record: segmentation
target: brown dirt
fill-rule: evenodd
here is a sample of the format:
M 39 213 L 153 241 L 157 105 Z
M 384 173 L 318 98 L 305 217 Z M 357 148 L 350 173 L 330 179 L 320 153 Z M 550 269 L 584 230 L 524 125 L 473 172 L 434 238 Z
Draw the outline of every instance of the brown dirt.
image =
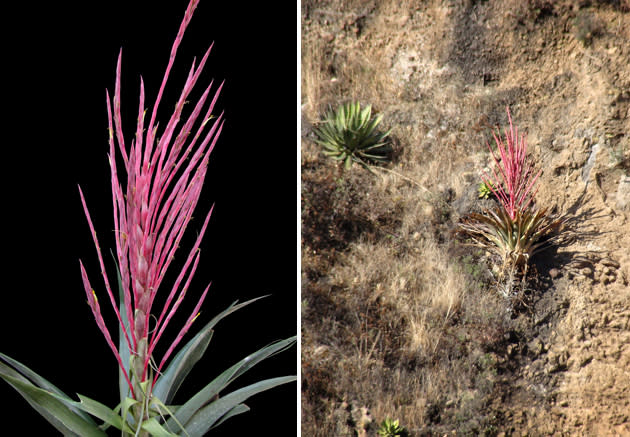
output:
M 303 206 L 303 298 L 310 305 L 302 315 L 303 391 L 303 433 L 325 426 L 320 412 L 326 409 L 338 415 L 336 435 L 374 433 L 375 428 L 356 425 L 377 402 L 367 394 L 357 405 L 344 395 L 335 365 L 323 358 L 342 346 L 333 344 L 319 330 L 326 326 L 322 320 L 335 320 L 335 326 L 352 325 L 353 308 L 341 306 L 329 284 L 335 284 L 332 272 L 356 254 L 352 242 L 385 240 L 383 234 L 404 235 L 409 208 L 402 202 L 365 199 L 360 187 L 369 184 L 372 176 L 355 169 L 346 179 L 345 197 L 334 196 L 341 173 L 317 154 L 311 129 L 327 106 L 350 100 L 371 103 L 393 135 L 396 170 L 419 181 L 434 195 L 448 192 L 449 216 L 441 221 L 427 213 L 427 225 L 414 225 L 421 235 L 428 226 L 443 245 L 449 229 L 471 206 L 467 196 L 476 189 L 476 173 L 490 162 L 485 148 L 490 126 L 506 125 L 505 106 L 509 106 L 516 124 L 528 134 L 529 147 L 543 171 L 536 204 L 552 206 L 569 218 L 574 238 L 534 261 L 538 277 L 528 310 L 516 317 L 512 330 L 496 353 L 498 374 L 482 408 L 489 426 L 464 430 L 447 410 L 462 405 L 461 398 L 426 408 L 425 421 L 410 429 L 411 435 L 481 434 L 498 435 L 630 435 L 630 4 L 626 1 L 537 0 L 421 1 L 302 1 L 302 154 L 303 200 L 326 206 L 316 211 Z M 383 360 L 401 360 L 395 350 L 406 342 L 389 336 Z M 436 161 L 426 174 L 414 173 L 419 158 Z M 355 349 L 369 356 L 371 344 L 385 344 L 366 332 L 366 347 Z M 385 317 L 367 304 L 361 311 Z M 391 325 L 393 316 L 384 335 L 403 328 Z M 411 422 L 399 408 L 401 424 Z M 370 212 L 369 218 L 361 212 L 362 202 Z M 430 420 L 440 413 L 443 420 Z

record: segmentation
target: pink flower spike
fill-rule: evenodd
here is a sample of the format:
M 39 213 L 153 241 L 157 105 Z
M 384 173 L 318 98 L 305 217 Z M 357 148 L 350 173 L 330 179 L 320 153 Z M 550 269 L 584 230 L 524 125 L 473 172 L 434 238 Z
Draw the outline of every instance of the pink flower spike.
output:
M 154 378 L 153 385 L 155 383 L 160 373 L 163 366 L 170 356 L 178 344 L 190 328 L 192 324 L 197 318 L 200 315 L 199 310 L 206 296 L 211 284 L 208 284 L 195 308 L 192 313 L 189 317 L 186 323 L 182 328 L 180 332 L 167 351 L 164 355 L 159 365 Z
M 128 245 L 128 241 L 125 232 L 118 231 L 115 236 L 116 248 L 116 252 L 118 255 L 118 266 L 120 273 L 120 279 L 123 292 L 123 297 L 127 318 L 128 327 L 133 325 L 133 318 L 132 303 L 129 288 L 129 283 L 127 261 L 126 254 Z M 110 145 L 110 152 L 109 159 L 111 174 L 111 178 L 114 218 L 114 230 L 126 229 L 124 198 L 121 187 L 118 180 L 116 163 L 115 162 L 115 156 L 111 155 L 114 151 L 113 139 Z M 131 329 L 131 338 L 134 344 L 129 350 L 135 350 L 136 344 L 135 332 Z
M 193 247 L 190 252 L 185 264 L 176 280 L 172 289 L 168 296 L 161 313 L 156 323 L 156 329 L 151 340 L 151 348 L 154 348 L 168 322 L 179 305 L 179 302 L 177 302 L 162 325 L 162 320 L 167 312 L 183 278 L 187 271 L 190 264 L 194 256 L 194 263 L 191 271 L 180 295 L 182 298 L 196 269 L 199 256 L 199 246 L 204 235 L 214 207 L 213 205 L 206 217 L 203 226 Z
M 175 60 L 176 54 L 186 29 L 198 4 L 198 0 L 191 0 L 188 6 L 181 24 L 177 35 L 172 47 L 167 67 L 154 105 L 148 129 L 149 133 L 153 131 L 154 123 L 156 118 L 157 112 L 169 75 L 170 71 Z M 151 141 L 147 141 L 147 146 L 151 148 L 154 135 L 151 135 Z
M 101 269 L 101 273 L 112 305 L 128 344 L 131 349 L 131 343 L 126 329 L 123 322 L 110 286 L 103 260 L 99 244 L 85 200 L 80 187 L 79 190 L 84 210 L 93 238 L 96 248 Z
M 141 75 L 140 80 L 140 94 L 137 121 L 136 135 L 135 140 L 135 161 L 136 167 L 135 172 L 138 173 L 140 172 L 139 166 L 142 161 L 141 155 L 143 140 L 143 133 L 145 112 L 144 103 L 145 98 L 144 87 L 144 83 Z
M 121 90 L 121 73 L 122 51 L 122 47 L 119 52 L 116 71 L 115 91 L 114 98 L 114 116 L 115 124 L 117 127 L 115 134 L 126 166 L 128 167 L 128 160 L 125 147 L 124 138 L 122 131 L 122 122 L 120 102 Z M 111 129 L 111 122 L 110 127 Z
M 164 331 L 186 295 L 192 278 L 196 270 L 199 260 L 199 252 L 197 252 L 192 268 L 184 285 L 180 291 L 178 298 L 174 303 L 168 314 L 162 324 L 162 319 L 164 315 L 169 308 L 172 298 L 164 305 L 163 310 L 154 330 L 153 335 L 149 343 L 149 355 L 152 354 Z M 178 289 L 174 288 L 174 292 Z
M 161 228 L 167 212 L 172 212 L 171 205 L 176 199 L 182 188 L 187 183 L 190 172 L 195 168 L 200 157 L 206 145 L 204 142 L 198 149 L 191 159 L 189 159 L 187 167 L 180 176 L 174 187 L 172 188 L 171 193 L 165 202 L 159 213 L 152 211 L 153 220 L 151 224 L 151 231 L 152 233 Z M 162 204 L 163 198 L 167 194 L 167 190 L 180 167 L 186 160 L 195 145 L 202 130 L 203 126 L 201 126 L 192 140 L 184 154 L 174 166 L 172 171 L 168 174 L 168 178 L 162 179 L 162 187 L 156 193 L 158 200 L 150 206 L 155 209 Z M 221 129 L 215 133 L 218 124 L 222 118 L 222 114 L 216 121 L 210 130 L 207 134 L 207 138 L 213 138 L 214 140 L 210 148 L 206 151 L 206 155 L 210 154 L 214 145 L 220 134 Z
M 123 364 L 118 350 L 113 342 L 110 334 L 104 322 L 100 309 L 96 295 L 90 284 L 82 262 L 80 261 L 81 274 L 89 305 L 95 318 L 98 327 L 104 336 L 108 344 L 112 350 L 130 388 L 132 395 L 134 390 L 127 372 Z
M 491 189 L 511 219 L 515 218 L 518 211 L 522 211 L 532 203 L 536 190 L 531 191 L 541 172 L 534 174 L 534 165 L 527 155 L 527 142 L 524 135 L 518 136 L 518 129 L 514 127 L 509 109 L 507 108 L 510 129 L 505 131 L 505 144 L 493 131 L 493 136 L 497 145 L 499 157 L 494 153 L 492 148 L 488 145 L 497 170 L 493 170 L 493 179 L 483 172 L 482 181 Z

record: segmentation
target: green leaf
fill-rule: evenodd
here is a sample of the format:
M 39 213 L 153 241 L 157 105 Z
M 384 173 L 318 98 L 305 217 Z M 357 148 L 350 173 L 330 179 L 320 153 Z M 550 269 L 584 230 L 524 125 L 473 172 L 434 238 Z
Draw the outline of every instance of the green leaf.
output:
M 69 402 L 73 400 L 54 385 L 21 363 L 1 353 L 0 352 L 0 357 L 13 367 L 18 372 L 32 382 L 36 386 L 50 392 L 66 398 Z M 96 425 L 96 424 L 89 415 L 77 409 L 73 409 L 74 412 L 78 414 L 84 419 L 89 422 Z
M 190 437 L 184 429 L 183 425 L 174 417 L 176 412 L 179 407 L 174 405 L 168 406 L 164 405 L 157 397 L 153 397 L 151 403 L 152 408 L 155 413 L 156 411 L 165 422 L 166 420 L 166 416 L 173 417 L 176 423 L 177 429 L 182 431 L 186 437 Z
M 130 333 L 128 318 L 124 302 L 124 294 L 119 267 L 112 252 L 112 254 L 116 268 L 118 284 L 119 306 L 119 311 L 126 330 Z M 124 333 L 120 324 L 118 329 L 119 333 L 118 349 L 121 360 L 125 368 L 125 371 L 129 374 L 130 353 Z M 119 391 L 121 404 L 127 397 L 130 393 L 129 385 L 128 384 L 123 371 L 118 367 L 119 377 Z
M 134 423 L 133 419 L 130 413 L 131 408 L 139 402 L 133 398 L 127 397 L 119 404 L 121 412 L 121 417 L 127 418 L 126 419 L 125 424 L 130 420 Z
M 338 153 L 339 146 L 336 144 L 330 144 L 330 140 L 324 141 L 316 140 L 314 141 L 323 147 L 325 148 L 324 152 L 328 152 L 329 153 L 333 152 Z
M 345 160 L 345 167 L 348 171 L 351 168 L 352 164 L 352 155 L 348 155 Z
M 157 380 L 152 392 L 154 396 L 161 400 L 164 404 L 170 404 L 181 384 L 194 366 L 204 354 L 211 339 L 214 326 L 222 319 L 228 315 L 266 296 L 262 296 L 242 303 L 237 305 L 237 301 L 233 302 L 228 308 L 216 316 L 194 337 L 181 349 L 163 373 Z
M 250 409 L 247 405 L 243 404 L 240 404 L 235 406 L 220 418 L 210 429 L 214 428 L 220 425 L 228 419 L 237 415 L 240 414 L 250 411 Z
M 65 400 L 63 401 L 59 398 L 68 398 L 65 394 L 59 395 L 35 386 L 35 385 L 4 364 L 0 362 L 0 376 L 15 389 L 28 401 L 30 405 L 55 427 L 59 431 L 67 436 L 94 437 L 107 437 L 107 435 L 94 424 L 87 421 L 67 405 Z
M 194 365 L 202 358 L 211 340 L 214 331 L 211 329 L 204 329 L 191 340 L 175 357 L 167 369 L 158 380 L 153 390 L 153 395 L 167 404 L 171 402 L 174 396 Z
M 361 124 L 364 125 L 368 122 L 371 116 L 371 105 L 367 105 L 360 114 Z
M 142 423 L 142 429 L 149 432 L 153 437 L 178 437 L 178 434 L 172 433 L 163 427 L 154 416 L 153 418 L 147 420 Z
M 125 422 L 124 424 L 121 416 L 116 413 L 108 407 L 101 403 L 79 394 L 80 403 L 74 402 L 72 403 L 84 411 L 87 412 L 120 430 L 127 432 L 132 432 L 132 431 Z
M 214 398 L 226 387 L 237 378 L 261 361 L 287 349 L 295 343 L 296 337 L 294 336 L 287 339 L 276 342 L 269 345 L 246 357 L 225 371 L 196 394 L 177 410 L 176 417 L 180 422 L 185 423 L 200 409 Z M 173 429 L 175 421 L 172 417 L 168 423 L 170 428 Z
M 201 437 L 230 411 L 250 397 L 256 394 L 270 389 L 280 385 L 295 381 L 297 379 L 294 375 L 268 379 L 245 387 L 228 394 L 204 407 L 195 414 L 186 424 L 186 430 L 191 437 Z
M 370 122 L 363 127 L 363 130 L 366 134 L 366 136 L 372 134 L 376 129 L 376 128 L 380 123 L 382 119 L 382 115 L 379 115 L 376 117 Z
M 104 421 L 104 424 L 99 427 L 101 429 L 105 429 L 111 426 L 125 432 L 134 432 L 126 423 L 124 423 L 121 416 L 115 411 L 119 411 L 120 405 L 113 410 L 101 403 L 85 396 L 78 394 L 80 402 L 77 402 L 55 394 L 50 393 L 52 396 L 58 399 L 70 408 L 75 407 Z M 128 398 L 133 404 L 138 403 L 135 400 Z

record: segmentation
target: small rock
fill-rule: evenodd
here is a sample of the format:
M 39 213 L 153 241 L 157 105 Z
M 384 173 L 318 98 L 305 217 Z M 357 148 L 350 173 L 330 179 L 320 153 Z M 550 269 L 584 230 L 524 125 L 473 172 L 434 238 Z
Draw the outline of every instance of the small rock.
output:
M 549 364 L 546 366 L 545 371 L 546 374 L 550 374 L 558 372 L 567 370 L 568 366 L 568 361 L 570 356 L 567 350 L 563 350 L 558 353 L 552 355 L 549 359 Z
M 549 274 L 552 279 L 556 279 L 560 274 L 560 272 L 557 268 L 553 268 L 549 270 Z
M 622 176 L 619 183 L 616 195 L 616 206 L 621 210 L 630 210 L 630 176 Z
M 588 355 L 588 356 L 580 360 L 579 367 L 584 367 L 590 363 L 593 359 L 593 355 Z
M 620 264 L 616 261 L 610 258 L 605 258 L 601 260 L 601 262 L 602 264 L 607 267 L 611 267 L 617 269 L 620 267 Z
M 530 355 L 534 358 L 539 356 L 545 351 L 543 342 L 537 339 L 528 344 L 528 349 L 530 353 Z
M 394 22 L 398 27 L 402 27 L 408 23 L 409 17 L 408 15 L 403 15 L 394 20 Z
M 329 43 L 333 41 L 335 39 L 335 35 L 332 33 L 327 32 L 323 32 L 321 35 L 321 39 L 325 42 Z
M 563 410 L 557 407 L 552 407 L 551 410 L 552 415 L 553 415 L 559 418 L 565 417 L 565 414 Z
M 366 407 L 357 407 L 356 405 L 352 405 L 350 409 L 350 416 L 354 425 L 354 430 L 357 436 L 362 437 L 367 437 L 367 430 L 370 426 L 373 420 L 371 415 L 369 411 Z
M 508 357 L 513 357 L 516 353 L 518 345 L 516 344 L 509 344 L 507 347 L 507 353 Z

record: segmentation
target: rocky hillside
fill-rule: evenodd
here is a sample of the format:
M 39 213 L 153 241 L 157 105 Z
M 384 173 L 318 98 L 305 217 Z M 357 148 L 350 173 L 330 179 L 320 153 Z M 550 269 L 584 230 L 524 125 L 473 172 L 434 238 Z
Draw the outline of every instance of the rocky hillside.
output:
M 302 2 L 302 435 L 374 435 L 384 418 L 398 419 L 411 435 L 630 435 L 630 3 L 626 1 L 559 0 L 397 1 L 325 0 Z M 518 306 L 498 294 L 490 260 L 483 251 L 464 247 L 454 235 L 459 220 L 478 206 L 479 171 L 492 164 L 486 143 L 492 141 L 492 129 L 507 126 L 506 106 L 519 129 L 526 133 L 530 151 L 542 173 L 535 204 L 550 208 L 567 218 L 564 243 L 536 255 Z M 344 172 L 322 154 L 312 131 L 328 108 L 350 101 L 371 105 L 383 118 L 383 129 L 392 129 L 393 161 L 373 174 L 358 166 Z

